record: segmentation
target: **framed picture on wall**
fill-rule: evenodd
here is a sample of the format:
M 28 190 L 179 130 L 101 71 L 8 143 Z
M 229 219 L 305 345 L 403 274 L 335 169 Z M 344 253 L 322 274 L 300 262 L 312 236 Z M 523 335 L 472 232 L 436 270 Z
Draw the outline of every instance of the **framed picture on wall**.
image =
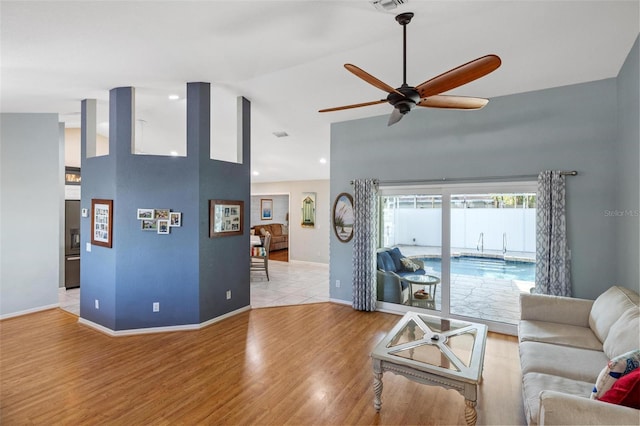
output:
M 169 226 L 172 227 L 181 227 L 181 212 L 170 212 L 169 215 Z
M 307 228 L 314 228 L 316 219 L 315 215 L 316 209 L 316 193 L 308 192 L 310 193 L 302 193 L 302 217 L 301 226 Z
M 157 220 L 157 233 L 160 234 L 169 234 L 170 232 L 169 220 L 167 219 L 159 219 L 161 220 Z
M 138 209 L 137 210 L 137 219 L 139 220 L 150 219 L 154 219 L 155 214 L 155 210 L 154 209 L 140 208 Z
M 353 225 L 354 221 L 353 204 L 353 199 L 351 195 L 347 193 L 340 193 L 337 197 L 334 203 L 332 217 L 334 231 L 338 239 L 342 242 L 349 242 L 353 237 Z
M 261 199 L 260 202 L 261 216 L 261 220 L 272 220 L 273 218 L 273 200 L 271 199 Z
M 99 199 L 92 199 L 91 204 L 91 244 L 94 245 L 112 248 L 113 222 L 113 200 Z
M 141 221 L 141 230 L 146 231 L 157 231 L 157 221 L 154 219 L 144 219 L 142 220 Z
M 210 212 L 210 238 L 228 236 L 239 235 L 243 235 L 244 209 L 244 202 L 239 200 L 210 200 L 209 204 Z

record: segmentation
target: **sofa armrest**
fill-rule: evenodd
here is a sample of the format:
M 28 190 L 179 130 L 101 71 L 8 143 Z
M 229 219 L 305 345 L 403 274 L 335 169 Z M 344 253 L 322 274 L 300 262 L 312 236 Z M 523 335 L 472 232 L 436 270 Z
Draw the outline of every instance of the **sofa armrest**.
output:
M 402 288 L 402 284 L 401 277 L 392 272 L 388 272 L 377 270 L 377 292 L 378 300 L 400 304 L 404 304 L 408 297 L 408 292 Z
M 585 327 L 589 327 L 589 316 L 593 302 L 592 300 L 566 297 L 534 294 L 524 293 L 520 293 L 521 320 L 533 320 L 551 322 Z
M 612 404 L 591 399 L 548 390 L 545 390 L 540 393 L 540 402 L 539 425 L 636 425 L 640 424 L 640 410 L 624 406 Z

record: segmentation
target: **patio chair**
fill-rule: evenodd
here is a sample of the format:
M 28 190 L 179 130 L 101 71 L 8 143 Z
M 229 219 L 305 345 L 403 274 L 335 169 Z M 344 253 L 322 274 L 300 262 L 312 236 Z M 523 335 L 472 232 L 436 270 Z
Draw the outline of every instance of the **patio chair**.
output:
M 269 282 L 268 263 L 270 242 L 271 240 L 271 234 L 267 232 L 265 236 L 264 242 L 263 246 L 251 248 L 251 258 L 250 271 L 265 271 L 267 279 Z

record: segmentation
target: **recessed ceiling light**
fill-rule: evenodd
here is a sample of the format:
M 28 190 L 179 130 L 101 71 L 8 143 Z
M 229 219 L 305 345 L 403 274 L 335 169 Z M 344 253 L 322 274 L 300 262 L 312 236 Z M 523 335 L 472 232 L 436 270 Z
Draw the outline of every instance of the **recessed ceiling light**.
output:
M 176 94 L 171 94 L 167 97 L 171 100 L 179 100 L 180 98 L 180 96 Z
M 289 136 L 287 132 L 283 131 L 276 131 L 272 134 L 279 138 L 285 137 Z
M 258 176 L 260 173 L 258 171 L 254 171 L 251 173 L 255 176 Z
M 327 162 L 328 161 L 324 158 L 320 158 L 319 162 L 322 164 L 326 164 Z
M 178 152 L 174 150 L 169 153 L 173 156 L 178 156 Z

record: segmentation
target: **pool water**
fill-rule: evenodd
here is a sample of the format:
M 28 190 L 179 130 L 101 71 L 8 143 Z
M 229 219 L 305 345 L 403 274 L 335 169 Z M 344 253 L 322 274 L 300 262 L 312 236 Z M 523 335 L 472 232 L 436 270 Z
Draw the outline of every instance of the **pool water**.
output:
M 498 279 L 510 280 L 535 281 L 535 263 L 529 262 L 505 261 L 506 260 L 478 257 L 463 256 L 451 258 L 451 274 L 455 274 Z M 441 258 L 421 258 L 425 265 L 425 270 L 429 271 L 429 268 L 441 274 Z

